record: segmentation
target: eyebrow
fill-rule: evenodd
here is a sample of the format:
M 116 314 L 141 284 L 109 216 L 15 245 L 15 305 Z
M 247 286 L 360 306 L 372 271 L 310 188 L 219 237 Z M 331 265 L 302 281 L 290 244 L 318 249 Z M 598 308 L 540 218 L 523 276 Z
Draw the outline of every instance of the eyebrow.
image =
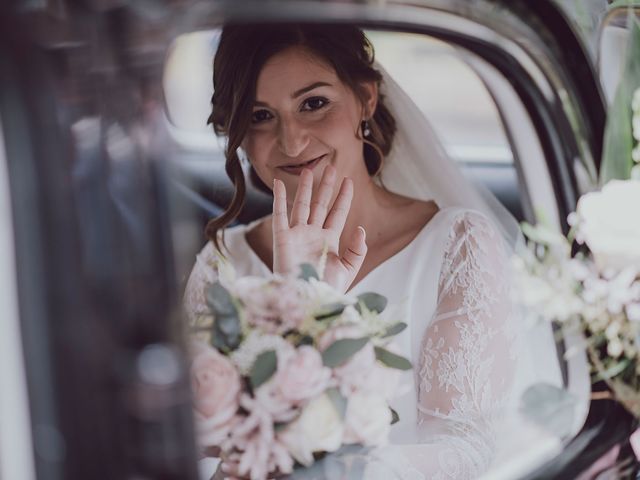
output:
M 332 85 L 326 82 L 315 82 L 294 92 L 291 96 L 292 100 L 316 88 L 327 86 L 331 87 Z M 267 106 L 265 102 L 256 101 L 254 105 L 263 106 Z
M 332 86 L 332 85 L 326 82 L 316 82 L 312 84 L 302 88 L 293 93 L 292 98 L 294 99 L 316 88 L 324 86 Z

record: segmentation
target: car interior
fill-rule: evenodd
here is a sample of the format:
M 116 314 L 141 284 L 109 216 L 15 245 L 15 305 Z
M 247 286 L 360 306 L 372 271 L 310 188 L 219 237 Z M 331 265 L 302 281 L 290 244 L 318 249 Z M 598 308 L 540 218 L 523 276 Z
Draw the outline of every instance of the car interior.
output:
M 461 48 L 430 36 L 391 30 L 365 30 L 375 49 L 376 59 L 396 80 L 414 100 L 434 126 L 451 158 L 457 161 L 466 176 L 495 195 L 519 221 L 543 219 L 555 228 L 560 228 L 561 223 L 549 170 L 543 161 L 544 153 L 530 115 L 513 87 L 501 72 L 479 56 Z M 216 137 L 206 121 L 210 113 L 210 100 L 212 93 L 212 60 L 221 30 L 215 29 L 184 34 L 175 39 L 168 50 L 163 73 L 165 127 L 175 145 L 171 164 L 176 174 L 174 185 L 176 191 L 201 222 L 199 226 L 202 233 L 207 219 L 220 214 L 231 200 L 233 188 L 224 171 L 224 140 Z M 538 358 L 539 369 L 548 372 L 547 382 L 559 386 L 566 386 L 578 400 L 570 430 L 561 434 L 566 438 L 574 436 L 584 424 L 588 410 L 589 382 L 584 358 L 576 357 L 573 362 L 558 362 L 558 358 Z M 505 446 L 495 467 L 487 474 L 487 478 L 516 478 L 523 466 L 557 452 L 558 444 L 548 439 L 528 439 L 534 444 L 528 460 L 514 454 L 514 445 Z M 252 186 L 238 223 L 248 223 L 270 213 L 272 198 Z M 552 341 L 551 334 L 542 327 L 529 333 L 532 342 L 540 342 L 540 352 L 545 342 Z M 585 186 L 593 185 L 594 174 L 584 170 L 581 180 Z M 210 470 L 211 459 L 200 462 L 203 473 Z M 559 358 L 567 346 L 561 345 L 558 352 Z
M 555 1 L 506 0 L 395 2 L 291 2 L 161 1 L 129 2 L 91 0 L 74 2 L 25 2 L 18 15 L 1 13 L 0 41 L 0 304 L 5 309 L 0 342 L 0 478 L 207 478 L 207 460 L 196 465 L 183 332 L 179 326 L 181 294 L 197 253 L 207 240 L 203 231 L 208 220 L 222 213 L 234 193 L 225 172 L 224 143 L 206 123 L 212 94 L 212 60 L 224 22 L 351 22 L 363 28 L 374 45 L 377 61 L 391 73 L 433 124 L 445 149 L 473 182 L 489 190 L 520 221 L 543 222 L 556 232 L 568 232 L 567 218 L 580 194 L 596 188 L 606 102 L 612 98 L 624 53 L 626 8 L 610 10 L 603 19 L 594 60 Z M 507 435 L 486 478 L 567 478 L 567 473 L 583 470 L 626 430 L 606 424 L 618 417 L 605 406 L 596 411 L 590 402 L 591 380 L 585 355 L 576 353 L 580 338 L 557 342 L 557 357 L 535 359 L 550 384 L 567 393 L 568 409 L 545 413 L 550 421 L 559 415 L 571 418 L 554 431 L 525 427 L 518 443 Z M 248 223 L 271 213 L 272 197 L 250 186 L 238 223 Z M 544 324 L 530 331 L 531 344 L 554 342 L 553 332 Z M 150 351 L 158 362 L 151 372 L 144 370 Z

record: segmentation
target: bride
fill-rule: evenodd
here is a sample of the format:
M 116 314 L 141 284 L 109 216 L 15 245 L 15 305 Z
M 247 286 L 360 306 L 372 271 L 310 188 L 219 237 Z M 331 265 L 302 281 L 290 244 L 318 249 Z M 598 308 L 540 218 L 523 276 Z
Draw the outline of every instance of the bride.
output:
M 496 200 L 470 185 L 443 151 L 433 131 L 416 106 L 374 60 L 373 49 L 361 29 L 345 25 L 231 25 L 224 28 L 214 62 L 213 112 L 209 119 L 217 134 L 227 136 L 226 171 L 235 187 L 235 197 L 222 215 L 209 221 L 206 232 L 210 240 L 199 254 L 185 291 L 185 308 L 192 319 L 205 312 L 204 283 L 216 278 L 215 260 L 220 254 L 230 259 L 239 275 L 292 274 L 302 262 L 316 263 L 325 247 L 329 249 L 324 279 L 345 293 L 377 292 L 405 308 L 409 326 L 398 338 L 404 355 L 410 357 L 414 366 L 411 390 L 400 394 L 392 405 L 402 419 L 391 428 L 391 439 L 402 459 L 394 468 L 408 472 L 404 478 L 475 478 L 490 466 L 495 443 L 495 421 L 513 395 L 517 367 L 513 317 L 505 265 L 517 235 L 517 224 Z M 241 151 L 245 154 L 252 183 L 274 195 L 273 214 L 247 225 L 228 228 L 243 206 L 246 184 Z M 388 448 L 380 464 L 390 464 L 393 450 Z

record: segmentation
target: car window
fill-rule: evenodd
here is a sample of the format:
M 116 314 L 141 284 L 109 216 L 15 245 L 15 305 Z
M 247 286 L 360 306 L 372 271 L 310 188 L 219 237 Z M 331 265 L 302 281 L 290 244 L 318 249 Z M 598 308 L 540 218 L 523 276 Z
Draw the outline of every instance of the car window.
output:
M 459 161 L 512 162 L 511 152 L 495 104 L 481 81 L 471 68 L 459 57 L 453 47 L 441 41 L 422 35 L 394 32 L 367 32 L 376 52 L 376 58 L 414 101 L 432 123 L 442 142 L 451 156 Z
M 600 79 L 607 102 L 611 103 L 622 74 L 624 66 L 630 33 L 628 26 L 628 21 L 629 15 L 634 15 L 640 19 L 640 6 L 631 9 L 624 6 L 612 8 L 603 19 L 600 28 L 600 32 L 597 55 L 598 59 L 597 66 Z

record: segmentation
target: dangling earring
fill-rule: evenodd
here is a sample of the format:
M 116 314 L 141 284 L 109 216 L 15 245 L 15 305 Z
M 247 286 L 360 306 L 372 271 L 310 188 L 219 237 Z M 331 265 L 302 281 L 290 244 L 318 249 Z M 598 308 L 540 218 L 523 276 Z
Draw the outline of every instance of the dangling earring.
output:
M 365 137 L 365 138 L 371 135 L 371 130 L 369 124 L 367 120 L 363 120 L 362 125 L 361 123 L 363 137 Z

